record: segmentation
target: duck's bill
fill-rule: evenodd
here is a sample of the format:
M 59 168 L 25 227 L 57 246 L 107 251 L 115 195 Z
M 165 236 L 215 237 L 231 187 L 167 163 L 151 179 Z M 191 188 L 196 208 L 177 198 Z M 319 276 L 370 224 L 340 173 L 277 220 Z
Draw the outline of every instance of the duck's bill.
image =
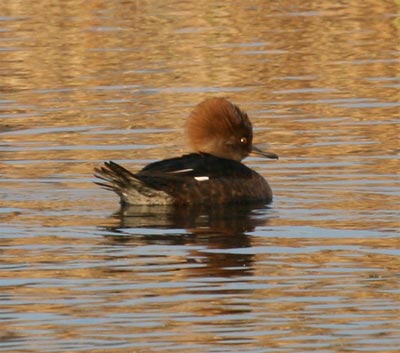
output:
M 278 155 L 272 152 L 264 151 L 253 145 L 252 148 L 251 154 L 260 156 L 271 159 L 279 159 Z

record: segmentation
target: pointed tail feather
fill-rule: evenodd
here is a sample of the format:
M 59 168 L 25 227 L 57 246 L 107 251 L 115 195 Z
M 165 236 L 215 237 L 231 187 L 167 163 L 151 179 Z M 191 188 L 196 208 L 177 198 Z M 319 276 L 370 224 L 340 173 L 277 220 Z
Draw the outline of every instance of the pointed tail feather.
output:
M 131 204 L 151 204 L 170 203 L 171 201 L 169 196 L 164 192 L 155 189 L 147 185 L 134 174 L 115 162 L 109 161 L 110 162 L 105 162 L 103 166 L 96 168 L 94 176 L 102 181 L 95 181 L 96 184 L 119 195 L 122 205 Z
M 103 180 L 104 182 L 95 181 L 95 183 L 101 186 L 106 189 L 111 190 L 115 192 L 121 196 L 122 190 L 128 183 L 128 176 L 133 177 L 132 173 L 115 163 L 111 161 L 109 162 L 105 162 L 103 166 L 95 168 L 95 172 L 94 176 L 99 179 Z

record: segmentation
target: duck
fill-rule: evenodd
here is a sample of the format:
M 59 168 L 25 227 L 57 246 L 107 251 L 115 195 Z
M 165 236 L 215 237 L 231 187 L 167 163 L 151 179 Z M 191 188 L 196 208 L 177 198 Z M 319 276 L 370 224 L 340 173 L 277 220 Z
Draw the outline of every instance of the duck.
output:
M 261 150 L 253 144 L 253 128 L 247 113 L 224 97 L 212 97 L 204 100 L 195 107 L 187 119 L 185 130 L 188 144 L 191 151 L 187 154 L 150 163 L 140 170 L 135 172 L 130 171 L 116 162 L 110 161 L 106 162 L 101 166 L 95 168 L 95 183 L 106 189 L 114 192 L 119 196 L 121 206 L 144 205 L 208 205 L 260 203 L 269 204 L 273 199 L 272 189 L 266 179 L 258 173 L 242 163 L 243 159 L 252 154 L 269 159 L 279 159 L 278 155 L 272 152 Z

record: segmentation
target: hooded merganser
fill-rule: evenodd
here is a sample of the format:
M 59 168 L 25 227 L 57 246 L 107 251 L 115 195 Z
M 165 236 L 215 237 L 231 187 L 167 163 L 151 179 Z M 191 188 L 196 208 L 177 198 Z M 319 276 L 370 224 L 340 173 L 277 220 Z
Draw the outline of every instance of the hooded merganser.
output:
M 133 173 L 113 162 L 105 162 L 103 166 L 95 169 L 95 176 L 106 182 L 95 182 L 101 186 L 118 194 L 122 205 L 149 204 L 173 204 L 177 205 L 202 204 L 245 203 L 257 202 L 270 203 L 272 199 L 272 191 L 266 180 L 256 172 L 242 164 L 241 160 L 253 153 L 272 159 L 279 159 L 275 153 L 265 152 L 253 146 L 252 141 L 253 137 L 252 126 L 247 114 L 224 98 L 209 98 L 200 103 L 190 115 L 186 125 L 186 132 L 189 144 L 194 152 L 180 157 L 162 160 L 149 164 L 137 173 Z

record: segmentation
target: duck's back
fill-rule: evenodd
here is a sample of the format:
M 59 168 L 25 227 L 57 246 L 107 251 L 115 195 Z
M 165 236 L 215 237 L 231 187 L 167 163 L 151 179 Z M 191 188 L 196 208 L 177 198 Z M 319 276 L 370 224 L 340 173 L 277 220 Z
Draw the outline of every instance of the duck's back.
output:
M 236 161 L 221 158 L 206 154 L 193 153 L 176 158 L 168 159 L 152 163 L 147 166 L 134 175 L 145 184 L 154 189 L 165 192 L 173 199 L 173 203 L 178 204 L 212 204 L 235 203 L 263 202 L 268 203 L 272 201 L 272 191 L 266 180 L 260 175 L 243 164 Z

